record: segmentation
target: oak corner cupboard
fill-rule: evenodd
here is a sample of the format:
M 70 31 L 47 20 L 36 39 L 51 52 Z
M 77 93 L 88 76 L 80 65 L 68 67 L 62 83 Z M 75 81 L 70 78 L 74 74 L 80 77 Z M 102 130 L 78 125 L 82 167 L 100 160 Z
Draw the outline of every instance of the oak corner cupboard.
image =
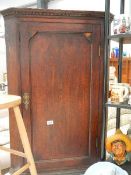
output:
M 100 160 L 102 150 L 101 146 L 102 134 L 102 116 L 103 100 L 104 58 L 104 12 L 72 11 L 55 10 L 33 9 L 23 9 L 11 8 L 1 12 L 5 20 L 5 32 L 7 52 L 7 65 L 8 77 L 9 93 L 22 96 L 23 102 L 21 108 L 23 117 L 30 141 L 34 157 L 38 171 L 51 171 L 65 169 L 87 168 L 92 163 Z M 11 128 L 11 147 L 22 151 L 18 133 L 16 132 L 14 116 L 11 110 L 10 112 L 11 118 L 10 122 Z M 15 169 L 24 164 L 24 160 L 12 155 L 11 164 L 12 168 Z

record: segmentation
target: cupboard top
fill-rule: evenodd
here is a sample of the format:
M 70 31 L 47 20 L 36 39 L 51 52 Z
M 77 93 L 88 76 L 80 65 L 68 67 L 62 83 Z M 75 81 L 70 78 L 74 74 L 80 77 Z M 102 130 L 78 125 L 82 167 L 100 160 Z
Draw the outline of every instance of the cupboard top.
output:
M 84 11 L 68 10 L 57 10 L 43 9 L 21 8 L 11 8 L 4 10 L 0 12 L 4 17 L 26 17 L 24 16 L 31 17 L 56 17 L 60 16 L 58 17 L 64 17 L 62 18 L 67 17 L 65 18 L 69 17 L 76 18 L 74 17 L 80 18 L 82 17 L 87 18 L 91 18 L 91 19 L 95 18 L 104 19 L 105 14 L 104 12 L 92 11 Z

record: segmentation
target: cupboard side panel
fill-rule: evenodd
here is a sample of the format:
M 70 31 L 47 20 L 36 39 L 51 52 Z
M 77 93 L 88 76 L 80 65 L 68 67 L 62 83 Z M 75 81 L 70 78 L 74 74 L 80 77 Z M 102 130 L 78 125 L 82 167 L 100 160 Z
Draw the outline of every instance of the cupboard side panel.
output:
M 101 54 L 101 46 L 102 42 L 101 37 L 101 25 L 93 25 L 93 31 L 92 46 L 92 50 L 91 69 L 91 87 L 90 85 L 91 90 L 90 107 L 91 113 L 91 117 L 90 124 L 91 122 L 90 133 L 90 141 L 91 143 L 90 152 L 93 159 L 100 159 L 101 149 L 101 147 L 99 146 L 101 143 L 101 138 L 102 130 L 100 129 L 102 125 L 102 113 L 103 95 L 103 59 L 100 54 Z
M 16 19 L 6 19 L 5 22 L 5 36 L 6 48 L 7 66 L 7 70 L 8 88 L 8 93 L 11 94 L 16 95 L 20 95 L 21 97 L 21 85 L 20 66 L 20 59 L 19 50 L 20 52 L 19 45 L 19 37 L 18 24 Z M 11 109 L 9 114 L 10 132 L 10 144 L 12 149 L 15 149 L 21 151 L 23 150 L 22 145 L 20 140 L 18 131 L 14 115 L 14 113 Z M 15 156 L 11 155 L 11 167 L 15 169 L 20 168 L 23 163 L 23 159 L 17 156 Z M 17 168 L 16 166 L 17 164 Z

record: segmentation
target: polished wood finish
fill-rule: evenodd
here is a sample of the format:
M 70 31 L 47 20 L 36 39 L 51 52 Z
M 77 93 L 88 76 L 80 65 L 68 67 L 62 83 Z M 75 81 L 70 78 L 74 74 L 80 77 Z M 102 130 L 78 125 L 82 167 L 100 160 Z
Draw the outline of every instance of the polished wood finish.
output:
M 4 10 L 2 13 L 5 19 L 5 23 L 7 51 L 7 62 L 8 76 L 9 92 L 21 95 L 23 97 L 25 94 L 30 96 L 30 102 L 29 106 L 22 105 L 21 108 L 34 156 L 38 171 L 52 171 L 58 169 L 65 169 L 83 167 L 87 167 L 92 163 L 100 159 L 101 154 L 102 116 L 103 94 L 103 65 L 104 61 L 103 57 L 104 35 L 104 13 L 100 12 L 73 11 L 32 9 L 13 9 Z M 19 138 L 15 130 L 11 130 L 11 147 L 16 147 L 21 150 L 21 144 L 13 138 Z M 23 164 L 23 160 L 12 156 L 12 165 L 15 169 Z M 14 126 L 15 122 L 12 115 L 10 126 Z
M 125 83 L 129 83 L 131 86 L 131 58 L 123 58 L 122 61 L 122 82 Z M 114 66 L 116 69 L 116 75 L 118 78 L 118 58 L 111 58 L 110 61 L 110 66 Z

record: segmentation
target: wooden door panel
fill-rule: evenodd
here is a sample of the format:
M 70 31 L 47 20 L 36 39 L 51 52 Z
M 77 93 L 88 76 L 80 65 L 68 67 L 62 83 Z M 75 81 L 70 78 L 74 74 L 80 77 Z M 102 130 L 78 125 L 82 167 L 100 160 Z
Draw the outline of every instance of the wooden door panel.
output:
M 32 138 L 33 152 L 36 160 L 46 160 L 68 158 L 88 156 L 89 154 L 89 148 L 90 144 L 89 139 L 89 132 L 90 110 L 90 82 L 91 72 L 90 68 L 91 64 L 91 45 L 84 34 L 80 33 L 46 33 L 42 32 L 44 33 L 39 33 L 31 40 L 30 45 L 30 54 L 31 84 L 31 102 L 32 124 Z M 53 122 L 53 125 L 48 125 L 47 122 Z

